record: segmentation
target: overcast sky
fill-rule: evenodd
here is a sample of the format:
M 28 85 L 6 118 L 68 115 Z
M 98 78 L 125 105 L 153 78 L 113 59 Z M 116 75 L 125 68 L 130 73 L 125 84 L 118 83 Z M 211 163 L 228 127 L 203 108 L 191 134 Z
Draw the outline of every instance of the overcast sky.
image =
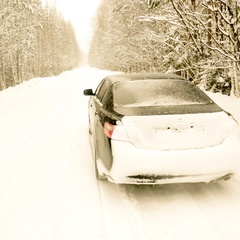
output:
M 78 39 L 79 39 L 81 49 L 82 48 L 87 48 L 89 39 L 91 35 L 90 29 L 91 27 L 91 19 L 92 17 L 95 13 L 97 8 L 100 1 L 101 0 L 89 0 L 85 1 L 67 0 L 55 0 L 58 8 L 63 14 L 66 18 L 72 22 L 76 30 Z

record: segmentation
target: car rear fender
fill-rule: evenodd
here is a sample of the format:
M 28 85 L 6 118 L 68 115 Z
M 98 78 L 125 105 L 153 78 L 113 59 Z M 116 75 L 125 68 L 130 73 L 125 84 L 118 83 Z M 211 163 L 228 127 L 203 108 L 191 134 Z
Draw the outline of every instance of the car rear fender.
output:
M 107 121 L 108 122 L 115 125 L 117 121 L 120 121 L 120 116 L 118 116 L 112 112 L 107 111 L 105 108 L 101 107 L 98 112 L 98 116 L 99 120 L 97 125 L 96 128 L 96 152 L 97 156 L 102 162 L 104 166 L 107 170 L 110 170 L 112 165 L 113 159 L 112 155 L 111 140 L 104 133 L 104 125 Z

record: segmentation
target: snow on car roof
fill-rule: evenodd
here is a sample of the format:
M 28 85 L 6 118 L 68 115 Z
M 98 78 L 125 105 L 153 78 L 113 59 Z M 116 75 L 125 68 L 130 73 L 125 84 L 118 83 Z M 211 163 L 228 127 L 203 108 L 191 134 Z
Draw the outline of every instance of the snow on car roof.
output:
M 122 73 L 124 74 L 119 74 L 107 76 L 107 78 L 113 82 L 122 81 L 143 80 L 146 79 L 173 79 L 182 80 L 186 80 L 186 79 L 180 76 L 175 74 L 161 73 Z

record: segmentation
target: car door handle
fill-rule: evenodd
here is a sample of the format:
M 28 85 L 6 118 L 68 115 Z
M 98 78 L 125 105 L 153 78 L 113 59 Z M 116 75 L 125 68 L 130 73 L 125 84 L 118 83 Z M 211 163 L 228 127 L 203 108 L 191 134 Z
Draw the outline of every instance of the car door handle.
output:
M 98 113 L 96 110 L 94 115 L 96 115 L 94 116 L 98 115 Z

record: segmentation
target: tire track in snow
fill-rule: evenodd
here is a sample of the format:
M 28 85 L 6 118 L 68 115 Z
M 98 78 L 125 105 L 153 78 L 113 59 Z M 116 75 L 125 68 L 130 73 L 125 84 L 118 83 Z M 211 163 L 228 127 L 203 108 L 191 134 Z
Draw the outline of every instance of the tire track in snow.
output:
M 1 157 L 2 161 L 0 165 L 0 172 L 1 176 L 0 181 L 0 193 L 4 192 L 3 200 L 8 198 L 6 193 L 10 191 L 9 187 L 16 188 L 15 184 L 19 184 L 16 178 L 20 179 L 24 174 L 25 170 L 22 165 L 22 161 L 19 161 L 22 155 L 28 152 L 32 154 L 32 150 L 36 148 L 34 144 L 40 145 L 44 137 L 44 133 L 46 134 L 53 125 L 66 101 L 65 99 L 62 99 L 59 106 L 62 106 L 58 109 L 53 108 L 53 106 L 48 108 L 48 111 L 39 111 L 34 116 L 28 104 L 23 108 L 28 113 L 24 114 L 20 111 L 18 111 L 20 116 L 24 115 L 24 117 L 13 126 L 10 131 L 10 135 L 8 130 L 4 139 L 4 131 L 2 130 L 1 142 L 1 146 L 6 146 L 1 152 Z M 47 102 L 41 101 L 37 105 L 38 109 L 46 108 Z M 41 135 L 37 134 L 41 131 L 38 130 L 42 128 Z M 29 155 L 26 161 L 31 159 Z M 14 139 L 14 132 L 16 133 L 16 137 Z M 10 148 L 13 151 L 9 151 Z M 18 119 L 17 116 L 16 114 L 16 119 Z M 23 172 L 20 174 L 21 170 Z
M 233 178 L 226 182 L 222 181 L 205 184 L 200 184 L 192 185 L 186 185 L 184 189 L 189 195 L 193 200 L 204 215 L 208 224 L 212 226 L 216 233 L 218 233 L 219 237 L 218 239 L 225 240 L 231 239 L 232 240 L 238 240 L 240 235 L 240 231 L 239 227 L 240 221 L 240 191 L 238 183 Z
M 0 193 L 3 197 L 0 202 L 0 239 L 18 239 L 33 239 L 37 240 L 46 239 L 52 240 L 71 239 L 103 239 L 97 224 L 99 215 L 98 210 L 97 194 L 92 187 L 88 190 L 85 184 L 93 182 L 94 178 L 86 173 L 84 158 L 85 151 L 84 147 L 85 143 L 81 142 L 81 132 L 79 127 L 81 126 L 81 108 L 80 89 L 75 86 L 68 86 L 56 84 L 57 90 L 44 91 L 36 101 L 40 110 L 35 114 L 31 111 L 31 114 L 26 113 L 22 121 L 17 122 L 15 129 L 21 128 L 18 132 L 17 139 L 7 135 L 9 138 L 9 143 L 5 143 L 9 151 L 11 140 L 17 143 L 17 148 L 13 148 L 13 152 L 6 151 L 4 158 L 4 173 L 10 172 L 12 177 L 10 183 L 7 176 L 0 176 L 0 179 L 3 184 Z M 49 98 L 44 99 L 44 95 L 49 93 L 52 101 L 48 102 Z M 97 229 L 91 229 L 91 223 L 95 228 L 97 225 Z M 26 124 L 22 126 L 25 120 L 31 125 Z M 32 107 L 37 106 L 32 103 Z M 26 106 L 26 111 L 30 109 Z M 24 135 L 20 136 L 21 131 Z M 31 104 L 29 106 L 32 111 Z
M 143 240 L 148 239 L 144 230 L 144 227 L 139 217 L 138 210 L 135 205 L 135 202 L 132 202 L 132 199 L 128 197 L 126 193 L 126 189 L 124 186 L 118 185 L 113 184 L 106 181 L 98 181 L 98 185 L 101 205 L 106 237 L 107 240 L 123 240 L 121 239 L 128 240 Z
M 145 229 L 145 233 L 148 240 L 176 240 L 174 239 L 183 240 L 181 239 L 188 240 L 192 239 L 199 240 L 218 240 L 223 239 L 221 232 L 214 226 L 213 222 L 218 220 L 219 214 L 215 215 L 216 211 L 208 213 L 210 204 L 208 200 L 202 201 L 201 196 L 206 197 L 208 191 L 204 188 L 205 184 L 169 184 L 171 185 L 147 186 L 127 186 L 127 193 L 130 199 L 135 202 L 136 208 L 142 221 L 141 222 Z M 212 203 L 213 205 L 215 197 L 213 195 Z M 218 210 L 221 205 L 220 205 L 215 206 Z M 221 222 L 223 228 L 225 223 Z M 230 228 L 228 233 L 232 234 Z M 212 218 L 214 219 L 209 219 L 209 214 Z M 203 187 L 203 191 L 199 190 Z M 219 215 L 223 214 L 223 210 Z
M 0 195 L 3 191 L 5 196 L 2 196 L 0 214 L 1 216 L 1 211 L 5 211 L 6 207 L 9 203 L 8 201 L 18 188 L 21 183 L 21 179 L 25 177 L 27 171 L 29 171 L 29 166 L 31 166 L 31 161 L 37 157 L 36 154 L 38 148 L 42 143 L 45 139 L 46 135 L 60 115 L 62 110 L 66 103 L 65 99 L 64 99 L 60 108 L 54 109 L 54 111 L 50 113 L 48 112 L 40 118 L 38 118 L 38 121 L 32 121 L 35 123 L 29 128 L 27 133 L 17 147 L 15 147 L 13 152 L 10 152 L 8 156 L 4 160 L 5 164 L 2 168 Z M 37 132 L 43 132 L 40 136 L 35 134 Z M 24 159 L 20 156 L 25 155 Z M 42 106 L 46 105 L 43 102 Z M 5 188 L 9 186 L 8 190 Z

